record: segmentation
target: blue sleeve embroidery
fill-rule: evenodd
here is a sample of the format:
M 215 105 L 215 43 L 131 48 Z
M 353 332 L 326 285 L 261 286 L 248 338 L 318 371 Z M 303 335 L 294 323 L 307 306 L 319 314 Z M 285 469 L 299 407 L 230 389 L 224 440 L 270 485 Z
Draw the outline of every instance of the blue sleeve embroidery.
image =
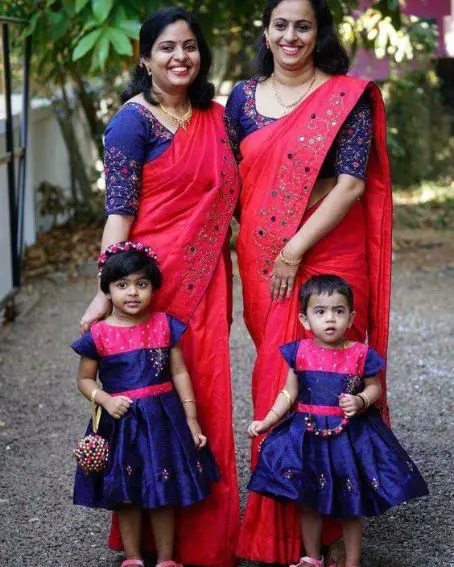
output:
M 91 332 L 87 330 L 87 332 L 74 342 L 70 347 L 78 354 L 96 361 L 100 361 L 101 357 L 99 355 Z
M 300 342 L 301 341 L 293 341 L 295 342 L 288 343 L 279 347 L 281 353 L 284 358 L 289 366 L 294 370 L 296 366 L 296 357 Z
M 235 156 L 238 162 L 241 160 L 240 147 L 240 120 L 242 109 L 244 102 L 244 93 L 241 84 L 235 87 L 231 93 L 227 101 L 224 115 L 225 127 Z
M 381 371 L 385 366 L 385 362 L 381 356 L 372 348 L 368 348 L 364 368 L 363 377 L 373 377 Z
M 363 180 L 366 179 L 367 167 L 372 137 L 372 110 L 370 100 L 368 95 L 363 95 L 358 102 L 348 117 L 337 136 L 336 143 L 335 175 L 347 174 Z
M 137 214 L 141 171 L 145 160 L 149 134 L 150 124 L 145 115 L 138 110 L 135 104 L 127 104 L 119 110 L 109 123 L 105 133 L 104 168 L 105 172 L 106 192 L 105 209 L 106 215 L 114 214 L 133 215 Z

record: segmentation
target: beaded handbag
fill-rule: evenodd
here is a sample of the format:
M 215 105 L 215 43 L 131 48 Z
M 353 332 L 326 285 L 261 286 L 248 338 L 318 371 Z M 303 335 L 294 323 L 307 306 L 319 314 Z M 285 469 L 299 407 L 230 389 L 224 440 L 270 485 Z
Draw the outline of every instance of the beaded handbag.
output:
M 85 436 L 77 443 L 73 453 L 80 468 L 87 474 L 94 473 L 100 473 L 106 468 L 109 456 L 109 446 L 108 441 L 97 433 L 102 413 L 102 408 L 96 405 L 92 394 L 91 408 L 92 410 L 92 425 L 93 433 Z

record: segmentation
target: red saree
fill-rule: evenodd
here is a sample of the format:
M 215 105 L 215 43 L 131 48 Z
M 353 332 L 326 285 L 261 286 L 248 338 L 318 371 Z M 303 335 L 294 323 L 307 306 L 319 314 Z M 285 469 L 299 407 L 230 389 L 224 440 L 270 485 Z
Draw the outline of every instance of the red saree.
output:
M 176 560 L 186 564 L 230 566 L 234 563 L 234 554 L 239 525 L 239 507 L 232 425 L 232 406 L 230 382 L 229 337 L 232 304 L 231 297 L 232 276 L 229 249 L 229 226 L 239 194 L 239 177 L 223 124 L 223 107 L 214 103 L 210 110 L 203 111 L 195 110 L 188 131 L 178 130 L 169 148 L 160 156 L 144 166 L 138 215 L 130 233 L 130 239 L 144 242 L 156 249 L 163 274 L 163 287 L 153 299 L 153 309 L 170 313 L 189 325 L 181 343 L 198 402 L 198 416 L 220 470 L 221 479 L 214 487 L 208 499 L 199 504 L 178 511 L 176 531 Z M 118 550 L 123 547 L 115 514 L 109 542 L 111 547 Z M 144 525 L 142 540 L 144 551 L 152 551 L 155 545 L 148 526 Z
M 345 278 L 354 288 L 356 316 L 349 338 L 369 342 L 380 354 L 385 355 L 387 350 L 390 285 L 392 204 L 388 158 L 386 149 L 384 108 L 379 90 L 375 85 L 348 77 L 341 76 L 332 78 L 313 93 L 289 115 L 249 135 L 241 144 L 243 159 L 240 168 L 242 182 L 240 231 L 237 246 L 243 293 L 245 321 L 257 348 L 257 359 L 252 376 L 252 390 L 255 418 L 262 420 L 285 381 L 288 368 L 278 352 L 278 346 L 304 336 L 304 330 L 297 320 L 299 310 L 297 291 L 288 300 L 272 302 L 269 291 L 269 277 L 278 252 L 318 207 L 306 208 L 310 195 L 328 151 L 342 125 L 366 88 L 370 90 L 373 112 L 373 139 L 368 168 L 364 198 L 353 206 L 340 223 L 305 255 L 297 279 L 295 290 L 312 274 L 333 273 Z M 271 563 L 289 563 L 297 560 L 301 553 L 299 518 L 300 510 L 292 503 L 282 503 L 250 492 L 237 550 L 239 557 Z M 329 543 L 340 535 L 340 526 L 327 519 L 324 528 L 324 542 Z M 252 467 L 256 463 L 258 440 L 252 446 Z M 385 394 L 380 404 L 387 419 Z

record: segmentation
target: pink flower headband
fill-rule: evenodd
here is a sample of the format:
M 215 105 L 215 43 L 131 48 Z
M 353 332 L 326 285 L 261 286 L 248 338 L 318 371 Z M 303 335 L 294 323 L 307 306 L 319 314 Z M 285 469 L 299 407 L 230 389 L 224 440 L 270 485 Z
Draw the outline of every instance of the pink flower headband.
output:
M 145 253 L 151 259 L 155 260 L 159 266 L 158 258 L 156 252 L 149 247 L 144 244 L 140 242 L 123 241 L 112 245 L 106 248 L 99 256 L 97 261 L 98 265 L 99 272 L 102 272 L 108 259 L 112 256 L 118 253 L 133 250 L 141 251 Z

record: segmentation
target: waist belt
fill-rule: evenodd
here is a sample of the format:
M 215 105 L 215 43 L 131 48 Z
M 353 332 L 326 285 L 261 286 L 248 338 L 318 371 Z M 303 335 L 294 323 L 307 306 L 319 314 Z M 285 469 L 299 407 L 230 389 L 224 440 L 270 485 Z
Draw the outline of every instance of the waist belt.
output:
M 170 381 L 162 384 L 152 385 L 146 387 L 119 392 L 113 393 L 109 395 L 116 397 L 121 395 L 126 396 L 132 399 L 139 399 L 148 397 L 155 396 L 162 394 L 167 393 L 173 390 L 173 383 Z

